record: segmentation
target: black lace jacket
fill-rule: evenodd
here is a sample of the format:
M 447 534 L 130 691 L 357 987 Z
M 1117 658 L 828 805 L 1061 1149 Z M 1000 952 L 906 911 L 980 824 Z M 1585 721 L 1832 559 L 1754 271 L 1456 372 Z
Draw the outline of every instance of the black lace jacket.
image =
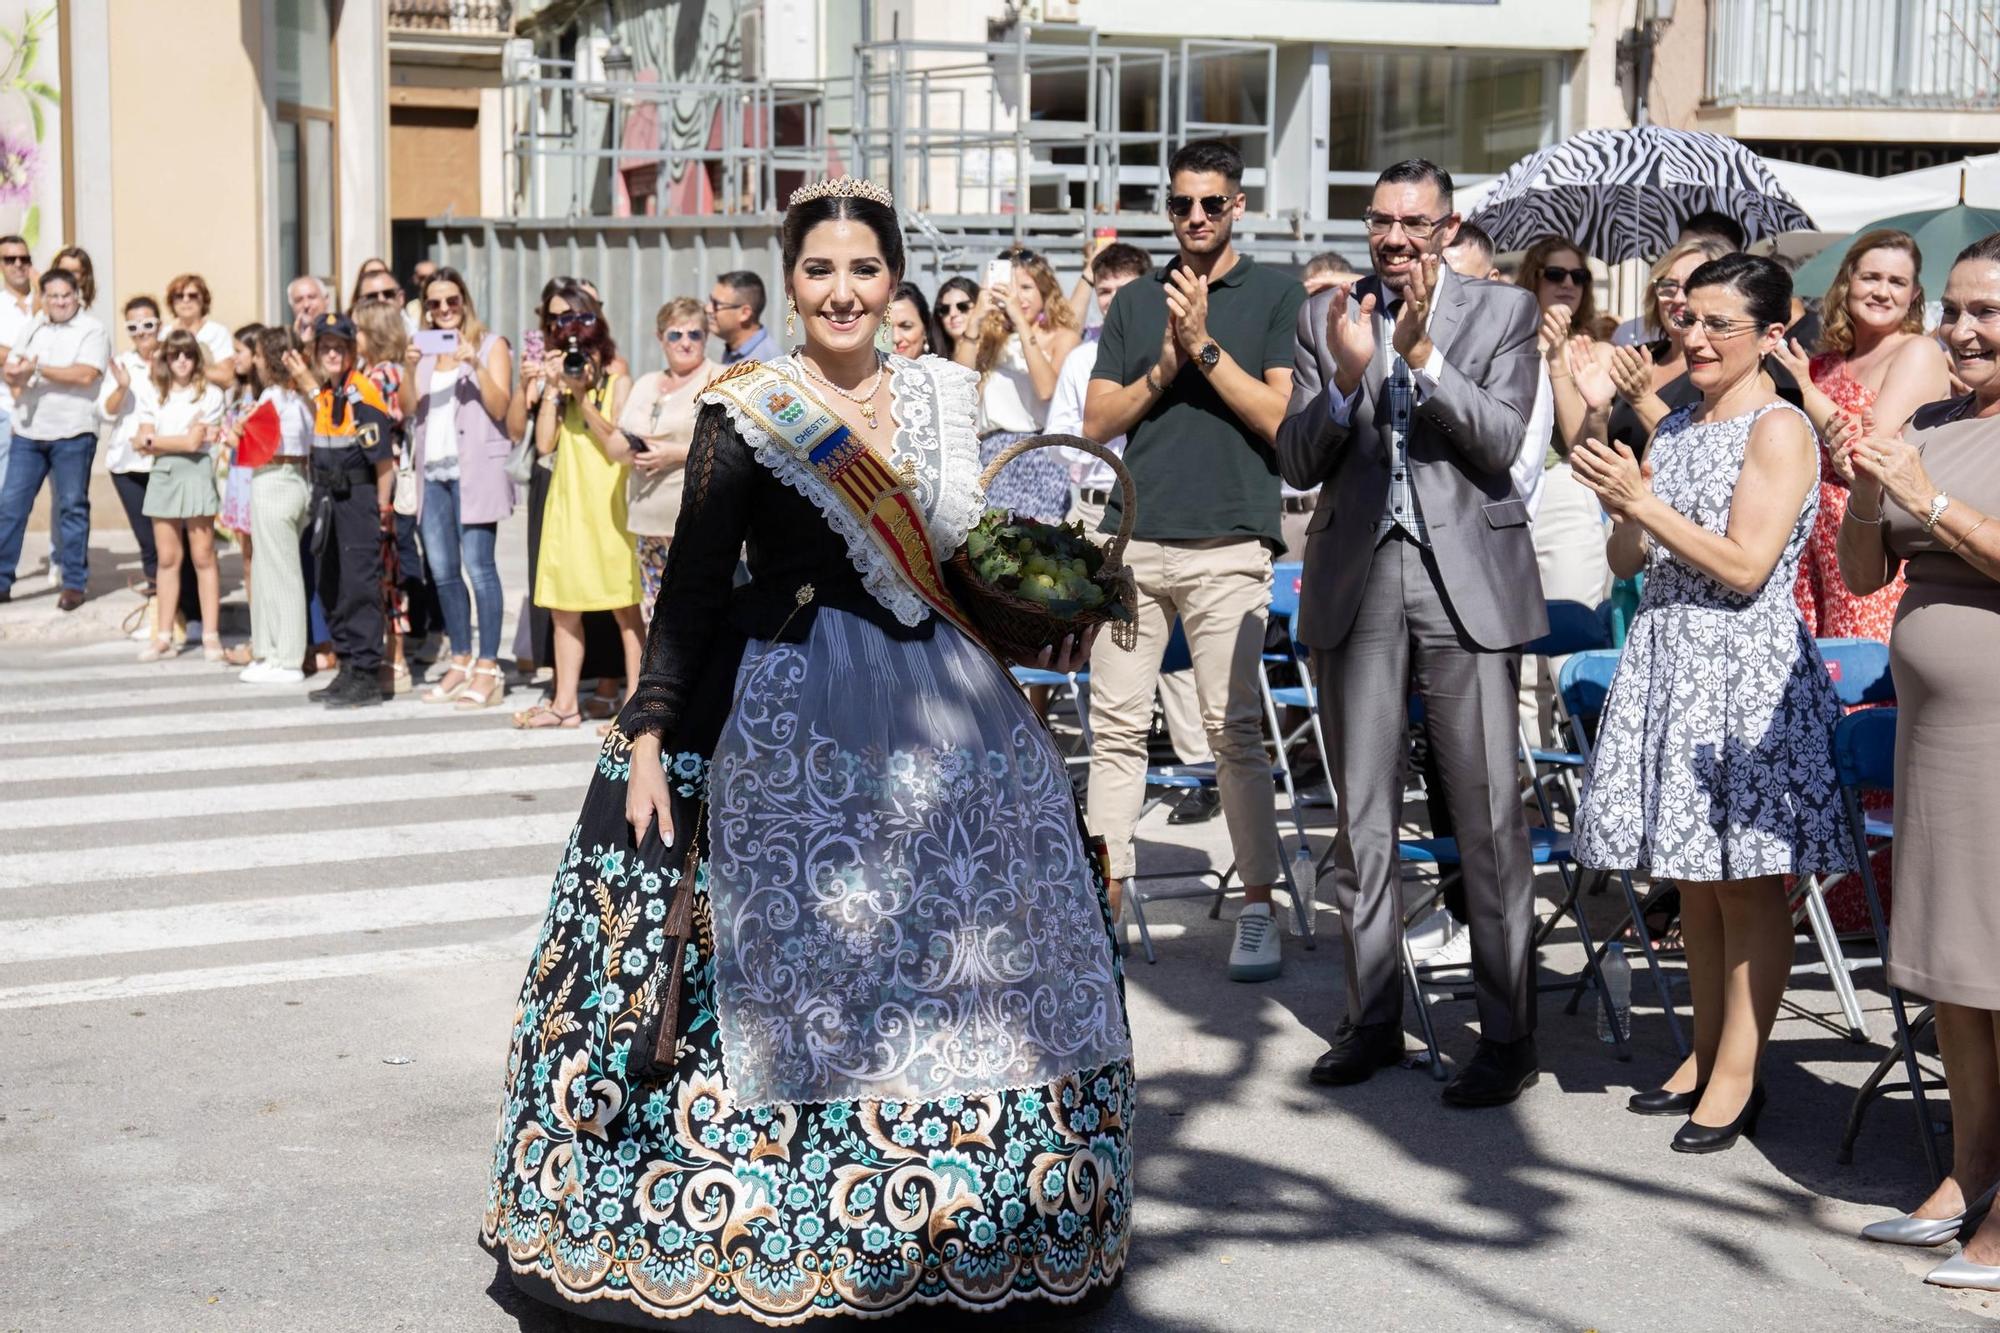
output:
M 728 707 L 745 639 L 803 642 L 820 610 L 832 607 L 863 617 L 897 640 L 928 639 L 935 628 L 930 617 L 914 627 L 904 625 L 866 591 L 843 542 L 814 504 L 761 465 L 718 405 L 701 409 L 687 462 L 684 495 L 651 624 L 637 690 L 622 712 L 620 728 L 628 735 L 659 734 L 668 752 L 710 753 Z M 739 551 L 747 557 L 748 580 L 738 578 Z M 801 603 L 801 588 L 812 586 L 811 600 Z

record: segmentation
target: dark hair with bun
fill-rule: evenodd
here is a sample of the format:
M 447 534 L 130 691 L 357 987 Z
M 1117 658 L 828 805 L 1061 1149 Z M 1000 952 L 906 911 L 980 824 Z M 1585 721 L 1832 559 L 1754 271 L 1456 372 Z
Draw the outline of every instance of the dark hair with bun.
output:
M 1689 276 L 1684 289 L 1689 293 L 1707 287 L 1725 287 L 1743 297 L 1751 317 L 1761 325 L 1790 325 L 1793 286 L 1790 274 L 1779 264 L 1767 257 L 1734 252 L 1704 263 Z
M 905 269 L 905 258 L 900 226 L 893 208 L 856 196 L 823 196 L 792 205 L 787 211 L 782 225 L 781 252 L 785 270 L 788 275 L 798 261 L 805 237 L 816 227 L 826 222 L 844 220 L 859 222 L 873 232 L 894 281 L 901 282 Z

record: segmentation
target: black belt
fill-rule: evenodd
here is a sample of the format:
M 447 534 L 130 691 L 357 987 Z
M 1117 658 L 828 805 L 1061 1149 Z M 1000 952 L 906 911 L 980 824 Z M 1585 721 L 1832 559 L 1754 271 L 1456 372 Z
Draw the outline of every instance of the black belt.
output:
M 1317 494 L 1307 494 L 1305 495 L 1286 495 L 1281 497 L 1282 512 L 1295 515 L 1312 512 L 1316 508 Z
M 1111 493 L 1107 490 L 1095 489 L 1079 489 L 1078 496 L 1081 502 L 1092 505 L 1101 506 L 1107 505 L 1111 497 Z

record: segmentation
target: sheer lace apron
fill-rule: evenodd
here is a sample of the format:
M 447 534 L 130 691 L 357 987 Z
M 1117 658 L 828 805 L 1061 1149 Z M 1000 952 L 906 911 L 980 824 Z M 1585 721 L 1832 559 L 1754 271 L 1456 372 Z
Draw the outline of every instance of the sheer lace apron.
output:
M 750 643 L 740 666 L 735 705 L 715 755 L 709 821 L 709 875 L 716 943 L 717 1012 L 727 1080 L 741 1105 L 859 1100 L 921 1100 L 1031 1086 L 1131 1054 L 1106 933 L 1062 760 L 1010 681 L 986 653 L 945 624 L 928 640 L 897 642 L 860 617 L 825 610 L 805 644 Z

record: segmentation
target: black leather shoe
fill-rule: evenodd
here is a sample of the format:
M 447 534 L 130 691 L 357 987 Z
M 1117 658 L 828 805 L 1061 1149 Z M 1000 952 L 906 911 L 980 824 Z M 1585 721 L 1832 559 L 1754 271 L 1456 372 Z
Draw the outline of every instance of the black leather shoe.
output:
M 1698 1125 L 1690 1118 L 1675 1134 L 1670 1145 L 1675 1152 L 1702 1154 L 1724 1151 L 1734 1146 L 1739 1137 L 1754 1137 L 1758 1121 L 1766 1101 L 1764 1087 L 1760 1084 L 1755 1086 L 1743 1109 L 1729 1125 L 1713 1127 Z
M 1663 1088 L 1634 1094 L 1628 1099 L 1627 1110 L 1635 1114 L 1649 1116 L 1690 1116 L 1697 1105 L 1705 1089 L 1704 1084 L 1689 1092 L 1674 1093 Z
M 1329 1049 L 1316 1062 L 1309 1074 L 1312 1083 L 1329 1086 L 1345 1086 L 1365 1081 L 1379 1069 L 1399 1064 L 1404 1054 L 1404 1036 L 1400 1023 L 1378 1023 L 1355 1025 L 1344 1019 L 1337 1029 Z
M 374 673 L 356 671 L 350 674 L 345 685 L 338 687 L 322 701 L 329 710 L 381 705 L 385 700 L 385 693 Z
M 1442 1098 L 1447 1104 L 1463 1107 L 1490 1107 L 1511 1103 L 1526 1089 L 1539 1081 L 1538 1064 L 1534 1039 L 1527 1037 L 1507 1044 L 1480 1038 L 1473 1057 L 1443 1089 Z
M 1169 825 L 1185 825 L 1206 822 L 1211 819 L 1219 812 L 1221 807 L 1219 791 L 1211 788 L 1197 788 L 1190 791 L 1178 802 L 1168 816 Z
M 309 692 L 307 696 L 309 700 L 322 703 L 337 692 L 342 691 L 353 674 L 349 668 L 343 664 L 332 679 L 327 684 Z

